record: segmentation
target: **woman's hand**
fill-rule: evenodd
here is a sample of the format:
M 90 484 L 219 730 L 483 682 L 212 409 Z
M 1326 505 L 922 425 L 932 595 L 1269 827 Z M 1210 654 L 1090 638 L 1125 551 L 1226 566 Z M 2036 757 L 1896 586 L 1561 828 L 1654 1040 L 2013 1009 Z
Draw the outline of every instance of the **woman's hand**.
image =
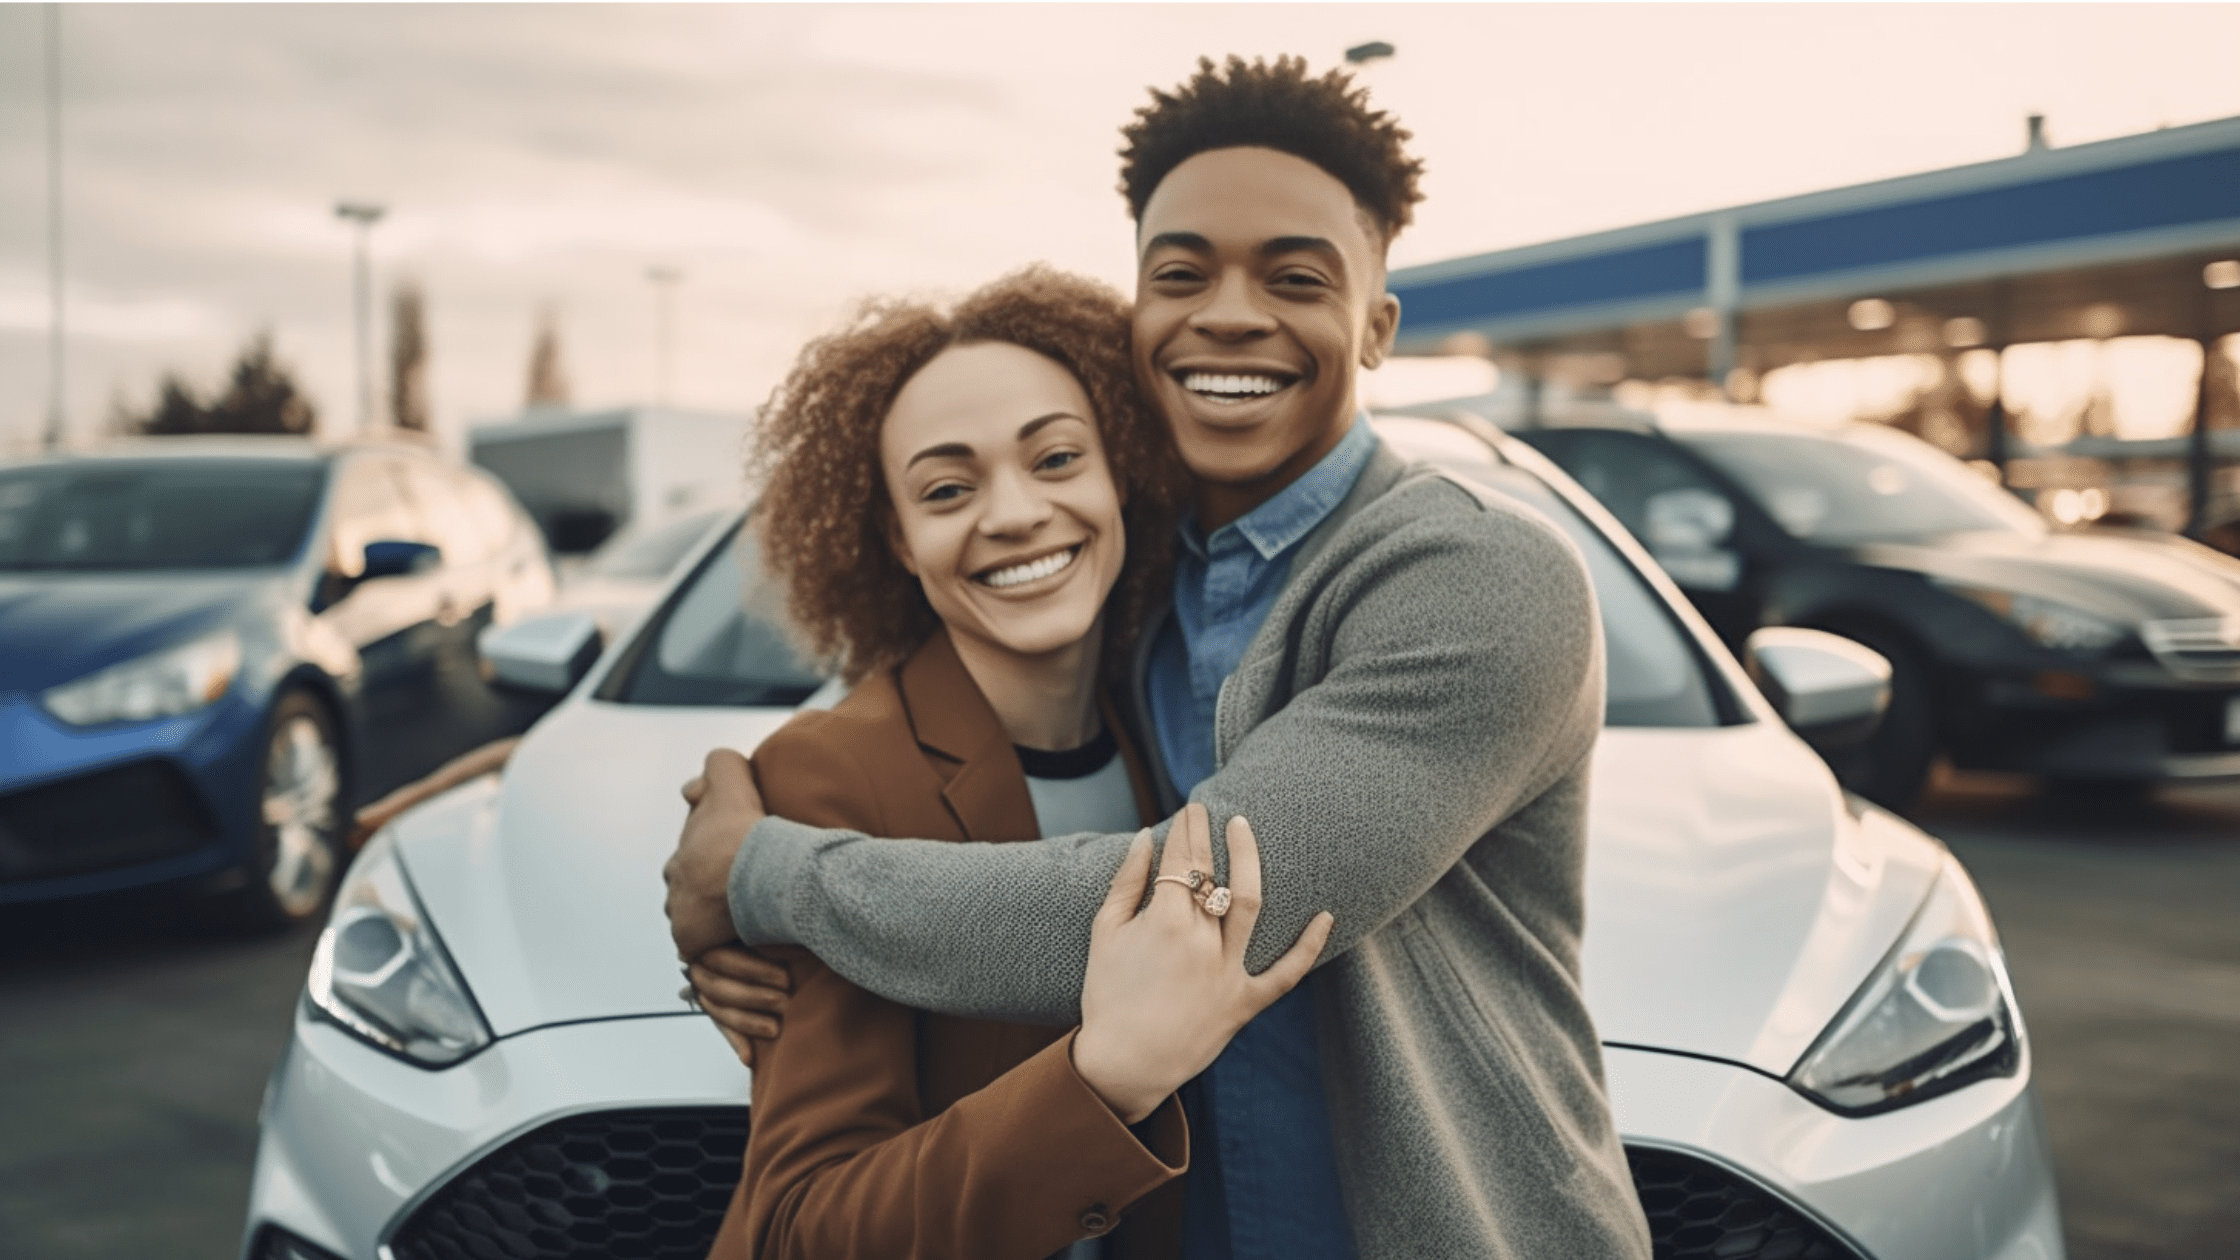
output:
M 679 995 L 709 1016 L 744 1065 L 753 1067 L 753 1039 L 773 1040 L 780 1034 L 780 1020 L 790 989 L 790 974 L 783 964 L 770 961 L 735 943 L 708 950 L 686 968 L 688 984 Z
M 1333 920 L 1328 911 L 1315 916 L 1289 951 L 1257 978 L 1245 972 L 1243 957 L 1262 903 L 1256 842 L 1244 818 L 1233 817 L 1228 828 L 1232 906 L 1224 918 L 1209 914 L 1182 884 L 1164 880 L 1153 885 L 1147 906 L 1142 895 L 1151 867 L 1149 830 L 1138 834 L 1095 921 L 1082 1002 L 1083 1023 L 1073 1046 L 1074 1066 L 1085 1082 L 1128 1124 L 1149 1115 L 1167 1095 L 1205 1069 L 1244 1025 L 1305 977 L 1326 943 Z M 1207 813 L 1194 803 L 1179 815 L 1167 838 L 1160 875 L 1214 872 Z

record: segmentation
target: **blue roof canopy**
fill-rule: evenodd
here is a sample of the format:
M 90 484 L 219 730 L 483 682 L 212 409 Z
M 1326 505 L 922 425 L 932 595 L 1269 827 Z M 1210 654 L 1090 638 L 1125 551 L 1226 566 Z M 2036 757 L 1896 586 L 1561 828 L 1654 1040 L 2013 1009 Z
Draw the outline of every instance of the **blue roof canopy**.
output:
M 1438 353 L 1458 333 L 1477 334 L 1498 345 L 1526 346 L 1649 323 L 1676 321 L 1696 306 L 1743 312 L 2179 258 L 2240 248 L 2240 117 L 1761 203 L 1394 271 L 1389 284 L 1403 305 L 1402 353 Z

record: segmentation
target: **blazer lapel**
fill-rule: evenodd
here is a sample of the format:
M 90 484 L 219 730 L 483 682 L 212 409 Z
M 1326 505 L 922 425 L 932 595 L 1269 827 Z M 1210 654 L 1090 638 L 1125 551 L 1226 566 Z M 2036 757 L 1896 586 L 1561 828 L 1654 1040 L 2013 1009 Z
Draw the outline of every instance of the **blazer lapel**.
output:
M 947 774 L 942 796 L 968 841 L 1005 842 L 1040 838 L 1040 830 L 1016 752 L 995 714 L 963 665 L 945 629 L 939 631 L 904 664 L 897 677 L 904 708 L 920 746 L 956 769 Z

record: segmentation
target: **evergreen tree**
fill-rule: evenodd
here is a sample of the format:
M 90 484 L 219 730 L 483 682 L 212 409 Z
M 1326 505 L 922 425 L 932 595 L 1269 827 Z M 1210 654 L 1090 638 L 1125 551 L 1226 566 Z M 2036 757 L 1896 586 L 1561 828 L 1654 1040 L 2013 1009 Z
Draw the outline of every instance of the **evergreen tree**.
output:
M 224 391 L 207 403 L 197 397 L 193 387 L 175 373 L 165 374 L 155 407 L 144 416 L 125 416 L 129 430 L 151 435 L 227 433 L 309 434 L 316 425 L 316 407 L 295 382 L 289 368 L 275 358 L 269 330 L 258 333 L 242 350 L 230 372 Z
M 393 296 L 390 392 L 391 421 L 397 428 L 425 432 L 430 429 L 430 408 L 427 378 L 427 346 L 424 291 L 416 280 L 407 278 L 399 283 Z
M 546 307 L 540 312 L 528 371 L 525 405 L 530 408 L 566 406 L 570 400 L 570 389 L 562 359 L 555 317 L 552 308 Z

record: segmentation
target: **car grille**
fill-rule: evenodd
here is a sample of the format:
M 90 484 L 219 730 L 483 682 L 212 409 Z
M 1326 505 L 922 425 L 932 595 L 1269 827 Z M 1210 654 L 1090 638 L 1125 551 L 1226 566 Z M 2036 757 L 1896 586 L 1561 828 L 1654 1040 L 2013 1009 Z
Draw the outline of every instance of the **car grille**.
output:
M 591 1113 L 552 1122 L 504 1145 L 446 1185 L 412 1214 L 390 1243 L 397 1260 L 592 1260 L 704 1260 L 738 1182 L 748 1130 L 746 1107 L 629 1110 Z
M 1707 1161 L 1670 1151 L 1629 1147 L 1626 1152 L 1635 1185 L 1650 1225 L 1655 1260 L 1861 1260 L 1857 1251 L 1774 1195 L 1742 1177 Z
M 2142 639 L 2160 662 L 2173 673 L 2184 679 L 2203 681 L 2240 680 L 2240 617 L 2152 620 L 2142 627 Z
M 611 1257 L 621 1260 L 701 1260 L 707 1253 L 738 1181 L 749 1126 L 746 1108 L 678 1108 L 589 1113 L 552 1122 L 504 1145 L 456 1177 L 414 1211 L 389 1244 L 397 1260 L 568 1260 Z M 1857 1252 L 1769 1191 L 1708 1161 L 1664 1150 L 1628 1148 L 1627 1158 L 1651 1228 L 1655 1260 L 1861 1260 Z
M 207 806 L 175 764 L 152 759 L 0 797 L 0 883 L 53 878 L 137 864 L 186 854 L 216 841 L 218 833 Z

